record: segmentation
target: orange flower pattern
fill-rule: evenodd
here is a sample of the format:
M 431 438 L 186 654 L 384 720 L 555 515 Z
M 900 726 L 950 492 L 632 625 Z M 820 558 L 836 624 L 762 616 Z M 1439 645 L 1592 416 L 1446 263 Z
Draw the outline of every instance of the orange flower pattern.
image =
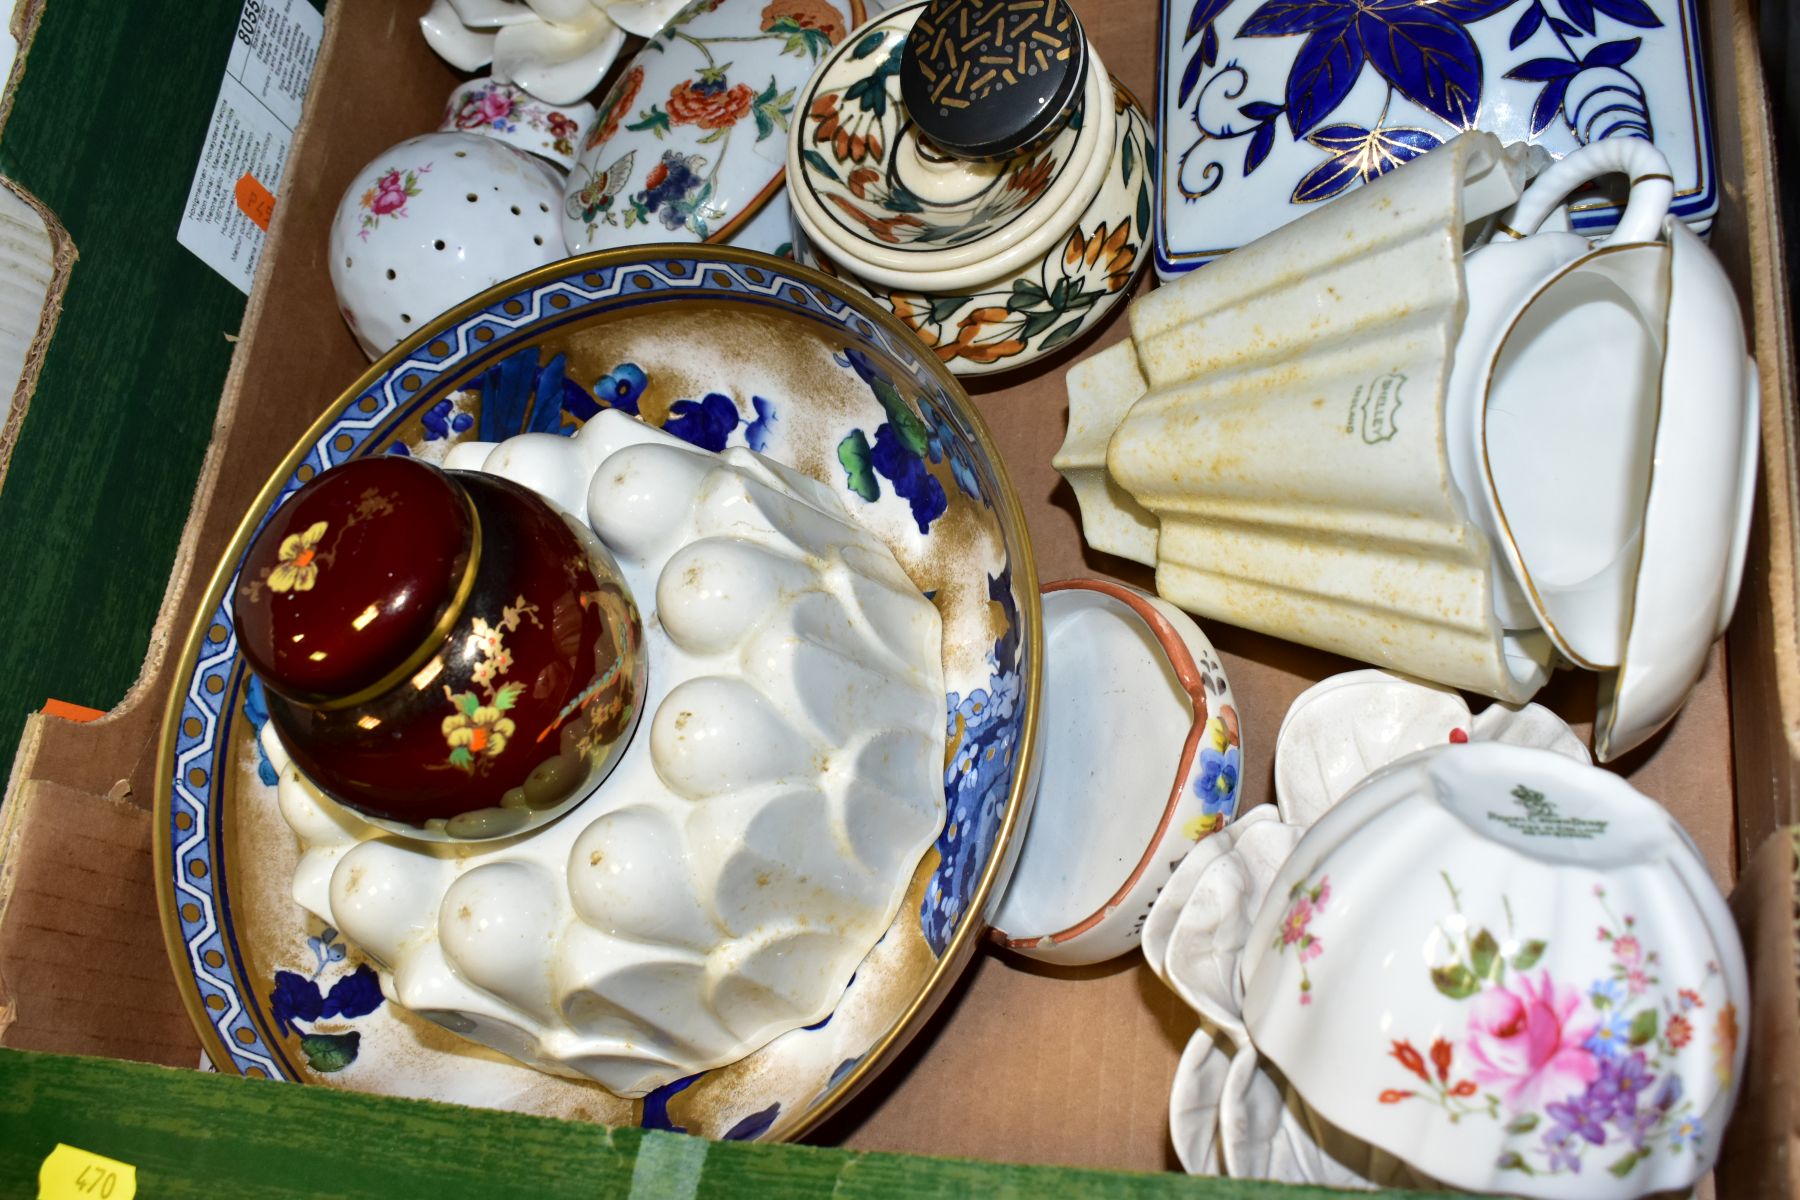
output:
M 668 118 L 673 125 L 692 124 L 708 130 L 722 130 L 734 125 L 750 111 L 755 95 L 749 86 L 740 83 L 727 87 L 723 76 L 713 79 L 687 80 L 672 90 L 667 102 Z
M 617 133 L 622 119 L 635 101 L 643 84 L 645 73 L 641 66 L 634 66 L 617 83 L 603 102 L 599 120 L 594 130 L 585 141 L 583 149 L 591 149 L 608 141 Z

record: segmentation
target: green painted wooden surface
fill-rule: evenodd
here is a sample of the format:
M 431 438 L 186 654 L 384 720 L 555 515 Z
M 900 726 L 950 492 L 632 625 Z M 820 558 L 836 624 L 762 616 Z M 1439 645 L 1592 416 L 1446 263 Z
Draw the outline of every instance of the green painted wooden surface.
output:
M 845 1200 L 966 1196 L 1114 1200 L 1188 1196 L 1208 1200 L 1325 1200 L 1354 1194 L 1245 1181 L 1000 1164 L 810 1147 L 712 1143 L 679 1135 L 607 1128 L 519 1115 L 103 1060 L 0 1050 L 0 1196 L 30 1196 L 42 1161 L 59 1141 L 135 1165 L 140 1197 L 382 1196 L 485 1197 L 629 1194 L 637 1200 L 772 1194 Z
M 115 706 L 137 676 L 160 605 L 218 403 L 246 298 L 175 240 L 243 0 L 182 0 L 181 4 L 49 0 L 0 144 L 0 170 L 45 203 L 68 229 L 78 252 L 60 320 L 0 492 L 0 597 L 11 633 L 0 641 L 0 780 L 11 764 L 24 717 L 50 696 L 99 708 Z

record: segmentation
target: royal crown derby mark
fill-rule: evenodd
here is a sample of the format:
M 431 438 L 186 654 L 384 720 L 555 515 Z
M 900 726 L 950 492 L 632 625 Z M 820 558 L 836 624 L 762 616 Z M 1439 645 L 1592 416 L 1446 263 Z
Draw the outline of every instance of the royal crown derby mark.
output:
M 1360 437 L 1365 444 L 1375 444 L 1392 440 L 1398 432 L 1396 417 L 1402 404 L 1401 391 L 1407 377 L 1403 374 L 1391 372 L 1377 377 L 1367 385 L 1358 385 L 1351 398 L 1344 433 Z
M 1520 784 L 1510 794 L 1522 813 L 1487 811 L 1486 818 L 1522 836 L 1570 840 L 1591 840 L 1605 835 L 1609 822 L 1564 816 L 1544 794 Z

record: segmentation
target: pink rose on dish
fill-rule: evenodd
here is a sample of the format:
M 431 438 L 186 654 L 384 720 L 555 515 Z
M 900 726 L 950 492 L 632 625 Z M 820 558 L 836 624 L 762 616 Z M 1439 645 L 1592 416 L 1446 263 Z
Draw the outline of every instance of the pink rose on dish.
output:
M 1628 967 L 1634 966 L 1642 960 L 1642 950 L 1641 943 L 1633 936 L 1627 935 L 1618 937 L 1613 941 L 1613 953 L 1620 963 Z
M 394 212 L 405 206 L 408 198 L 400 173 L 396 170 L 388 172 L 376 182 L 373 196 L 369 206 L 376 215 L 386 215 Z
M 514 106 L 513 98 L 504 90 L 497 88 L 489 88 L 479 98 L 479 110 L 489 123 L 504 119 L 510 115 Z
M 1466 1045 L 1476 1064 L 1473 1074 L 1477 1081 L 1498 1091 L 1512 1110 L 1538 1108 L 1582 1091 L 1598 1074 L 1594 1055 L 1582 1045 L 1594 1030 L 1593 1020 L 1580 1020 L 1581 993 L 1573 987 L 1558 987 L 1544 970 L 1535 977 L 1521 976 L 1515 988 L 1492 987 L 1473 999 Z

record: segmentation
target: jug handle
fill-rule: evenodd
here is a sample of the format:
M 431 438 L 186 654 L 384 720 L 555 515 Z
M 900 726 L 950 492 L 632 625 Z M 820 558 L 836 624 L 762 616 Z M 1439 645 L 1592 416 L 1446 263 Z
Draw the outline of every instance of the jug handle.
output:
M 1626 208 L 1614 230 L 1598 244 L 1606 245 L 1657 241 L 1673 198 L 1673 178 L 1667 158 L 1650 143 L 1636 137 L 1616 137 L 1589 144 L 1553 163 L 1530 185 L 1516 205 L 1511 224 L 1501 223 L 1492 241 L 1523 238 L 1535 232 L 1555 207 L 1579 185 L 1612 173 L 1625 173 L 1632 181 Z

